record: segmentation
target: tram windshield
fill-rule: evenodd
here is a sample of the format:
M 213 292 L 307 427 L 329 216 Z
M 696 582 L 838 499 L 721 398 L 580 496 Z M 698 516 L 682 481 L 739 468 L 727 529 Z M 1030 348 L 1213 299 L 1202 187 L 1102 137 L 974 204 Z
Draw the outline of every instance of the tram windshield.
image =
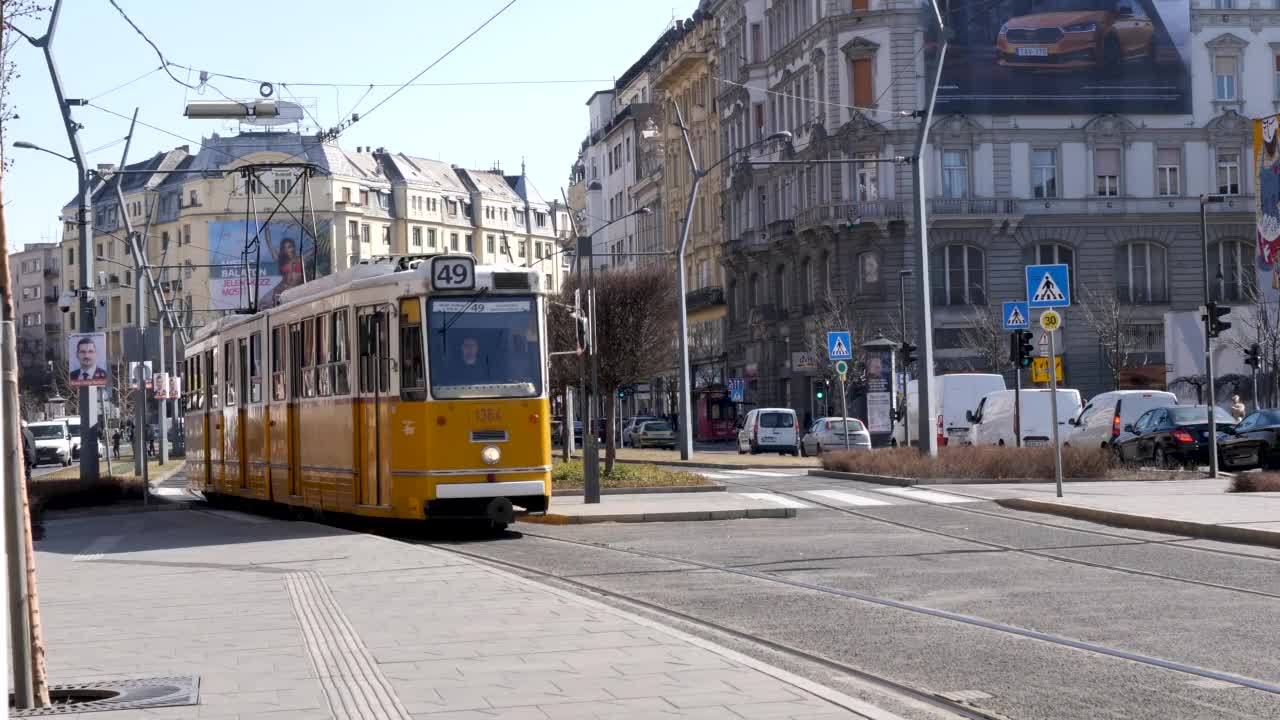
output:
M 435 398 L 529 397 L 540 395 L 542 387 L 542 362 L 536 301 L 529 297 L 431 299 L 429 307 L 429 358 L 432 393 Z

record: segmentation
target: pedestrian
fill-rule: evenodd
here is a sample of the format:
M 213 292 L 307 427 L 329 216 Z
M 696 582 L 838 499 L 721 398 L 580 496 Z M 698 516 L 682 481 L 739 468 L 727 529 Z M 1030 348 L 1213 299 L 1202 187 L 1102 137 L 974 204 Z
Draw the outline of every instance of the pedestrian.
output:
M 31 479 L 31 472 L 36 463 L 36 448 L 34 438 L 27 425 L 25 419 L 21 425 L 22 444 L 26 477 L 29 482 Z
M 1240 422 L 1246 414 L 1246 410 L 1245 406 L 1241 401 L 1239 395 L 1232 395 L 1232 404 L 1230 410 L 1231 414 L 1237 422 Z
M 120 450 L 121 434 L 119 429 L 116 429 L 111 436 L 113 452 L 115 459 L 120 459 Z

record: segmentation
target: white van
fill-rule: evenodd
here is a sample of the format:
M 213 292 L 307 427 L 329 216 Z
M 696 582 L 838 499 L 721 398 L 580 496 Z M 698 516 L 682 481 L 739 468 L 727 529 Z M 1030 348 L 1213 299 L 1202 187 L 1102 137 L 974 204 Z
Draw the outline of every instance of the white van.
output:
M 972 420 L 971 440 L 974 445 L 994 445 L 1015 446 L 1014 420 L 1015 390 L 1001 390 L 987 394 L 969 415 Z M 1052 441 L 1052 408 L 1050 404 L 1051 394 L 1050 389 L 1023 389 L 1020 396 L 1021 414 L 1020 433 L 1023 447 L 1049 446 Z M 1057 392 L 1058 440 L 1060 444 L 1066 440 L 1070 426 L 1068 420 L 1077 417 L 1082 407 L 1079 390 L 1059 388 Z
M 983 397 L 992 392 L 1006 389 L 1003 375 L 979 373 L 959 373 L 935 376 L 934 396 L 931 403 L 931 429 L 940 436 L 939 445 L 968 444 L 970 424 L 966 418 L 966 413 L 975 408 Z M 910 424 L 911 444 L 919 444 L 919 414 L 918 381 L 913 380 L 908 382 L 907 395 L 907 420 Z M 900 446 L 905 444 L 905 434 L 902 421 L 894 424 L 892 444 Z
M 1122 433 L 1125 426 L 1136 422 L 1139 417 L 1150 409 L 1178 405 L 1177 396 L 1170 392 L 1150 390 L 1120 390 L 1101 393 L 1090 400 L 1084 407 L 1077 418 L 1070 420 L 1071 427 L 1067 443 L 1075 446 L 1108 448 L 1116 437 Z
M 776 452 L 783 454 L 799 455 L 799 422 L 794 410 L 787 408 L 757 408 L 749 411 L 745 416 L 737 434 L 737 447 L 739 454 L 767 452 Z
M 63 420 L 28 423 L 27 428 L 30 432 L 35 443 L 36 465 L 54 463 L 69 466 L 72 461 L 72 451 L 71 440 L 67 425 Z

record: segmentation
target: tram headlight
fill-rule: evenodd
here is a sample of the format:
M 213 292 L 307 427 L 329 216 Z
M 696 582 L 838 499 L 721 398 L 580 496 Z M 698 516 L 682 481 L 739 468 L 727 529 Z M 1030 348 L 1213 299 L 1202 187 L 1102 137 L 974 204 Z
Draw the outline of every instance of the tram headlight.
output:
M 499 448 L 491 445 L 492 446 L 487 446 L 482 450 L 481 457 L 482 462 L 488 465 L 493 465 L 499 462 L 501 455 Z

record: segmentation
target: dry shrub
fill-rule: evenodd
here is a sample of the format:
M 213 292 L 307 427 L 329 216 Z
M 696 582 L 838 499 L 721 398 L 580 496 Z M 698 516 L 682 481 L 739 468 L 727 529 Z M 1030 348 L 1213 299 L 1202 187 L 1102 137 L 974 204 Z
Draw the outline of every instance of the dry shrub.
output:
M 1016 448 L 985 446 L 940 447 L 937 460 L 922 455 L 917 448 L 888 448 L 871 451 L 837 451 L 824 454 L 822 464 L 824 469 L 865 474 L 918 479 L 1052 479 L 1054 475 L 1054 458 L 1052 448 Z M 1109 454 L 1101 449 L 1067 447 L 1062 450 L 1064 478 L 1103 478 L 1108 476 L 1111 463 Z
M 1229 492 L 1280 492 L 1280 473 L 1251 472 L 1237 474 L 1232 481 Z

